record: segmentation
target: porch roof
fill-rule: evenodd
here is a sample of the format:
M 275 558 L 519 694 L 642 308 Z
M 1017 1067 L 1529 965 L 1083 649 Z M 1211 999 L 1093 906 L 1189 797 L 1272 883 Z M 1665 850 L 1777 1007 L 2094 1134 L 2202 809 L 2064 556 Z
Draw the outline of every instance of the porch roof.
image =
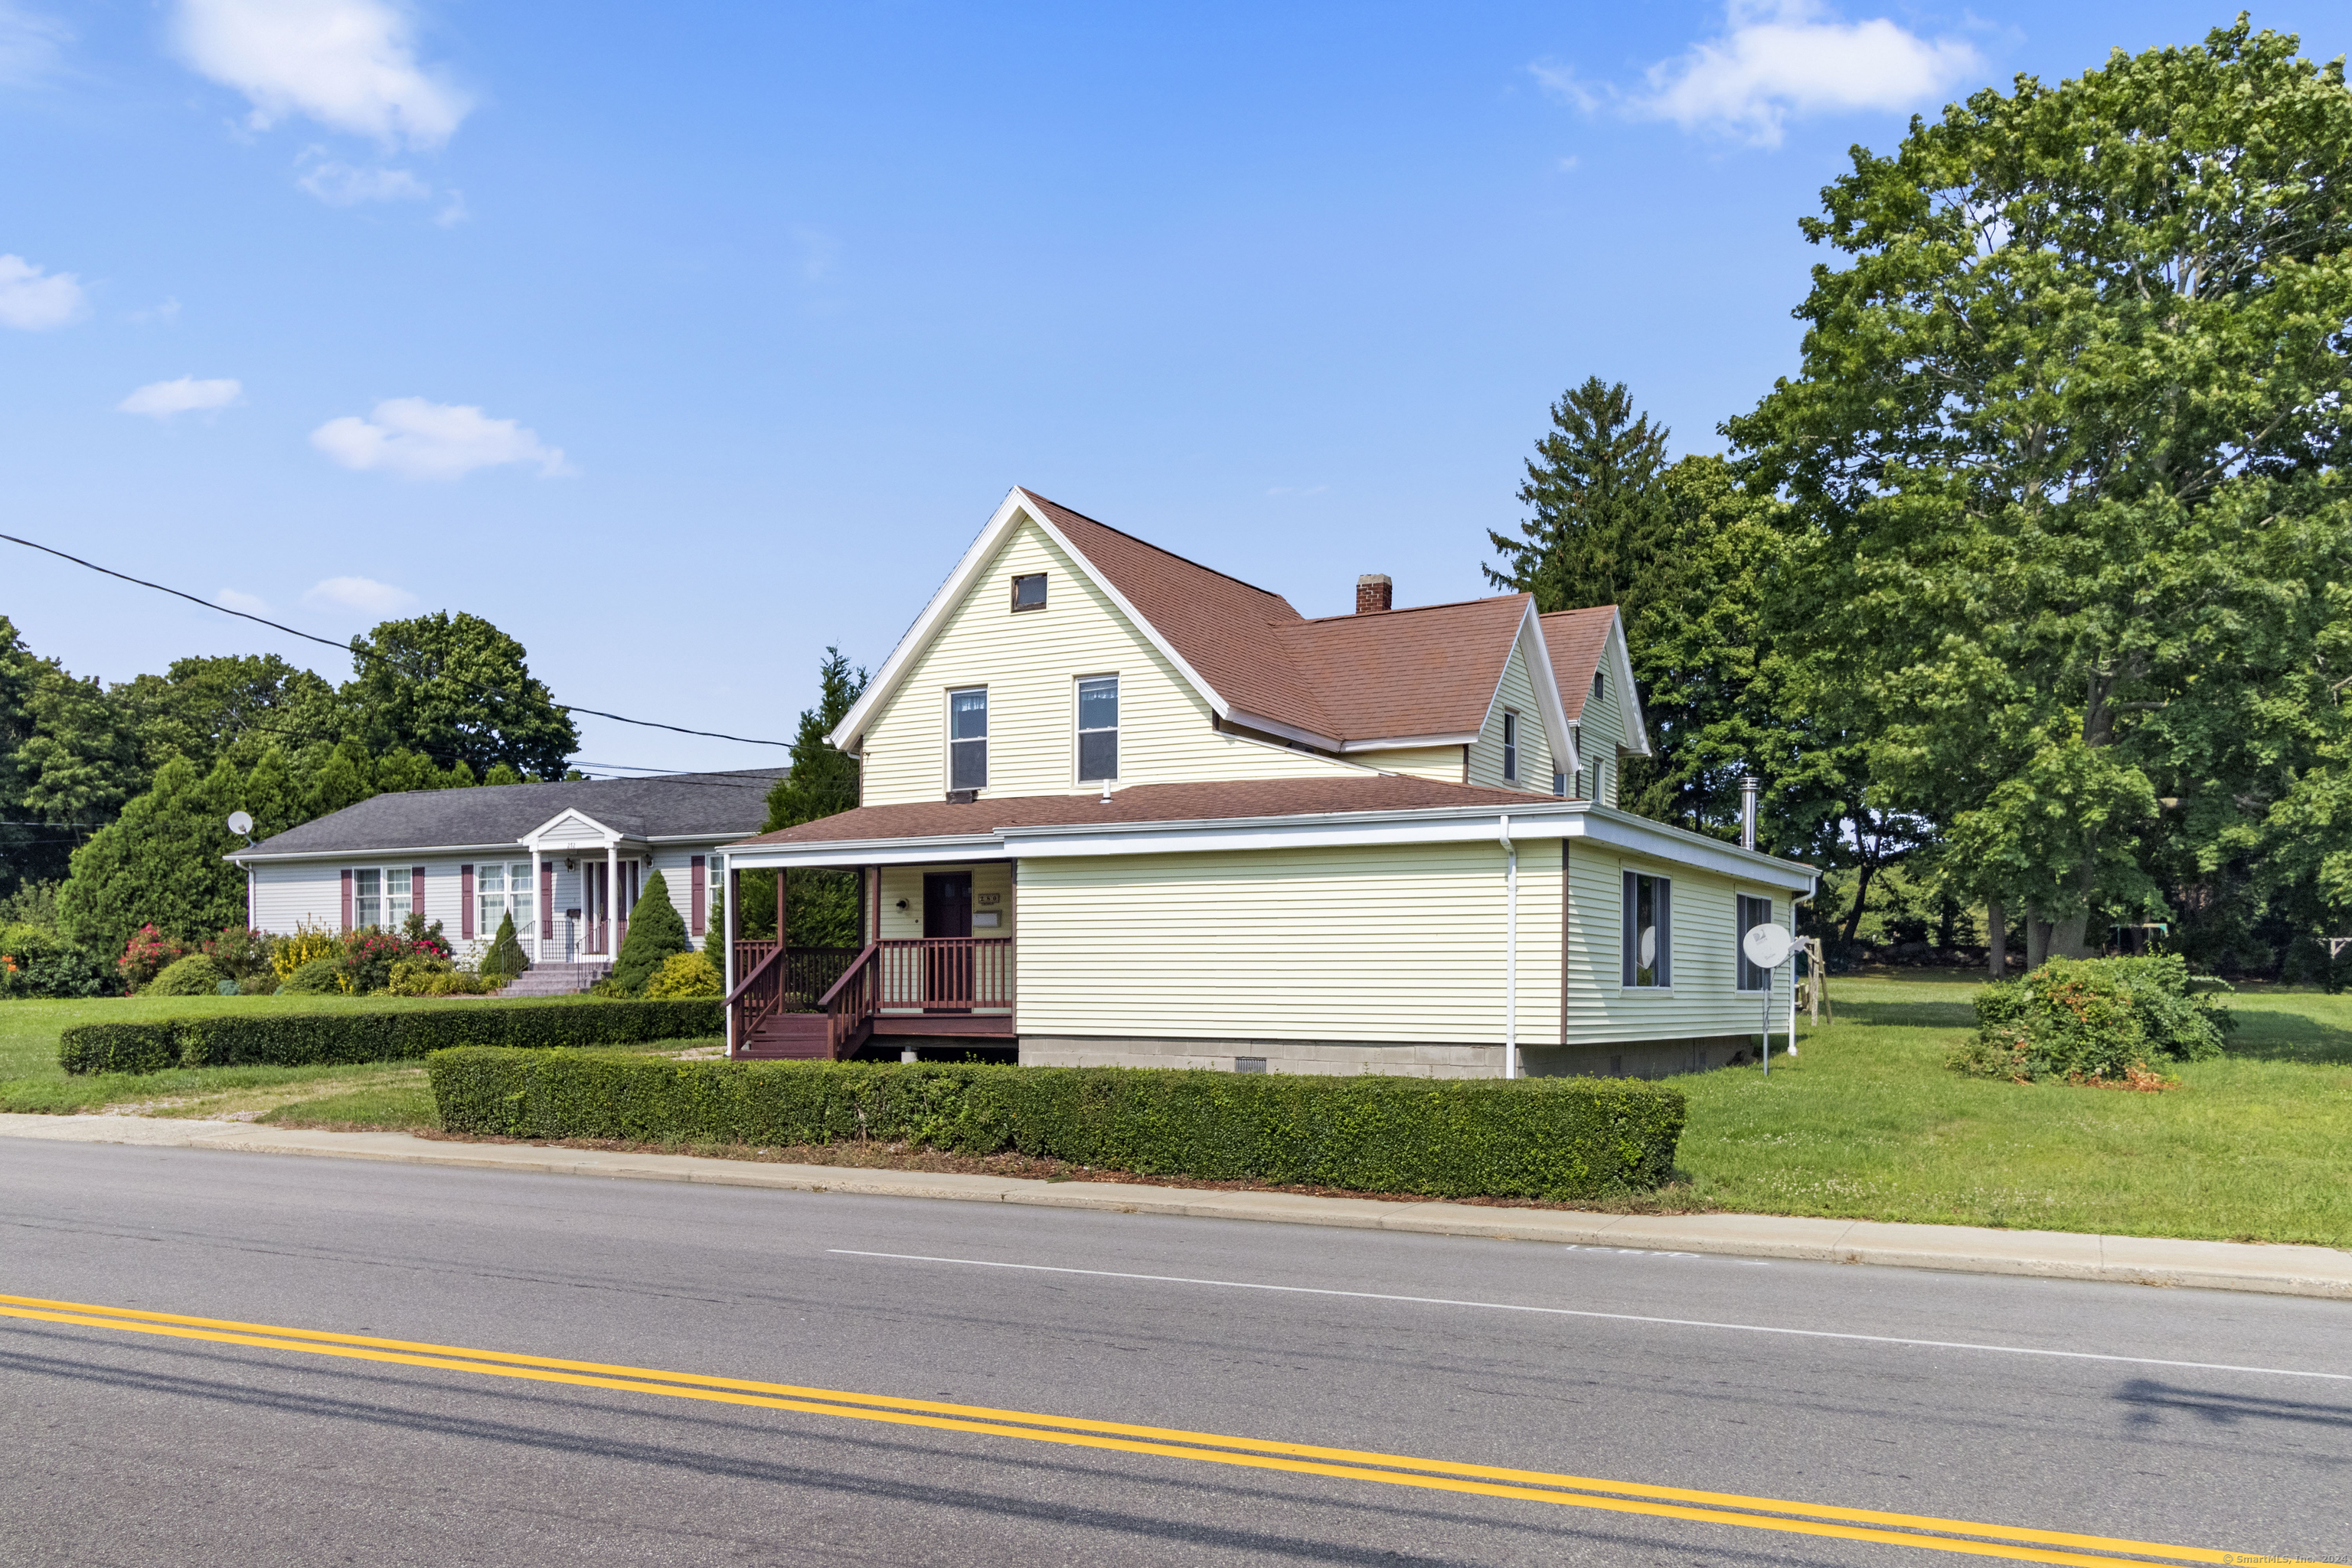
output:
M 1148 784 L 1115 791 L 1108 797 L 1087 794 L 988 797 L 969 803 L 929 801 L 861 807 L 728 846 L 732 849 L 852 841 L 969 837 L 1020 828 L 1297 816 L 1454 807 L 1528 809 L 1558 805 L 1551 796 L 1401 775 L 1369 773 L 1322 778 Z

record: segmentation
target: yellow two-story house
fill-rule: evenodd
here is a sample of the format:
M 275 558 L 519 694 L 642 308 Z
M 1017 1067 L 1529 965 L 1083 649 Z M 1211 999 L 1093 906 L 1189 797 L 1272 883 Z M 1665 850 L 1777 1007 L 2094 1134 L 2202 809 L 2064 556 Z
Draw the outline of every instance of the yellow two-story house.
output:
M 996 1052 L 1023 1063 L 1465 1077 L 1565 1073 L 1659 1075 L 1721 1064 L 1746 1051 L 1787 981 L 1744 961 L 1739 941 L 1753 923 L 1790 924 L 1811 869 L 1617 810 L 1621 760 L 1648 751 L 1619 616 L 1609 606 L 1541 616 L 1527 595 L 1398 609 L 1386 577 L 1360 578 L 1354 615 L 1307 620 L 1284 600 L 1018 489 L 1012 491 L 829 740 L 861 763 L 860 805 L 835 816 L 727 846 L 725 870 L 858 872 L 863 925 L 856 947 L 826 951 L 727 940 L 730 1053 L 834 1058 L 922 1047 Z

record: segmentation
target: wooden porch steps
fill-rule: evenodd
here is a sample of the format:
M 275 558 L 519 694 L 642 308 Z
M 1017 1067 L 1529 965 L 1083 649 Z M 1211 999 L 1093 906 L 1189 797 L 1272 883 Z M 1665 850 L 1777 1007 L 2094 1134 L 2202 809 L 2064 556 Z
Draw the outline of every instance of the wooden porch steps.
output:
M 755 1025 L 738 1055 L 744 1059 L 830 1059 L 833 1055 L 829 1041 L 830 1018 L 826 1014 L 814 1012 L 786 1012 L 767 1016 Z M 861 1026 L 845 1043 L 844 1056 L 850 1055 L 865 1044 L 871 1032 L 870 1026 Z

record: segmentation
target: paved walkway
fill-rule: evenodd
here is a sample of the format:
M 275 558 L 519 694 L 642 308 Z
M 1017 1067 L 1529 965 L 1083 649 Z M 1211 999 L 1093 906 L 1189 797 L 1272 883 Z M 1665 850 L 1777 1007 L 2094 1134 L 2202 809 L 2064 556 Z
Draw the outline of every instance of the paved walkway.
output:
M 1678 1251 L 2210 1289 L 2352 1300 L 2352 1252 L 2330 1248 L 1746 1215 L 1634 1215 L 1427 1202 L 1406 1203 L 1160 1186 L 759 1163 L 698 1156 L 597 1152 L 544 1145 L 443 1142 L 395 1132 L 337 1132 L 281 1129 L 242 1122 L 97 1115 L 54 1116 L 0 1114 L 0 1136 L 166 1147 L 194 1147 L 436 1165 L 806 1191 L 932 1198 L 1488 1237 L 1645 1251 Z

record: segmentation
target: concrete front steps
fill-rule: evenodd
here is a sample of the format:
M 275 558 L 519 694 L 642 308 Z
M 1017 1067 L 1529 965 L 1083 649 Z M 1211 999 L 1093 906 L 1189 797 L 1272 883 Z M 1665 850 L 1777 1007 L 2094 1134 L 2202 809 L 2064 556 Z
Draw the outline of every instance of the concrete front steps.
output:
M 593 962 L 538 963 L 510 982 L 499 994 L 507 997 L 540 997 L 575 994 L 587 991 L 591 985 L 610 974 L 612 963 L 601 960 Z

